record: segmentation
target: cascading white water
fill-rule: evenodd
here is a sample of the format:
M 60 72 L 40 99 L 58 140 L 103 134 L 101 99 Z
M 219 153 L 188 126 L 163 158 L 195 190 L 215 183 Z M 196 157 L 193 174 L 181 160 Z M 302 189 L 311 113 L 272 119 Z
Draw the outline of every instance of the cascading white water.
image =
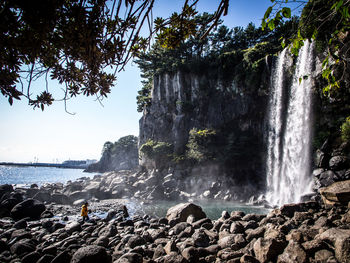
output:
M 311 79 L 313 59 L 312 53 L 313 45 L 306 41 L 300 50 L 292 83 L 286 90 L 284 79 L 284 67 L 288 59 L 286 48 L 278 57 L 277 65 L 273 71 L 272 82 L 272 88 L 270 100 L 269 113 L 268 154 L 267 161 L 267 192 L 266 196 L 267 200 L 270 204 L 279 205 L 299 202 L 301 195 L 311 190 L 310 165 L 311 122 L 311 102 L 312 98 L 311 83 Z

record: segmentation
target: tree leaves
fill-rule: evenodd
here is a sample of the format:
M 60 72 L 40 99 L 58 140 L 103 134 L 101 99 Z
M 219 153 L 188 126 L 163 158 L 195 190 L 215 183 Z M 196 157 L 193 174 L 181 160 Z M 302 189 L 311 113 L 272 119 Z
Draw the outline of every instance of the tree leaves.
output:
M 287 7 L 283 7 L 285 8 L 282 8 L 282 13 L 283 17 L 287 18 L 291 18 L 291 9 Z
M 323 69 L 322 76 L 329 84 L 322 90 L 325 95 L 331 94 L 333 89 L 339 89 L 344 78 L 345 74 L 336 74 L 337 70 L 343 70 L 349 66 L 347 51 L 349 48 L 347 43 L 349 42 L 348 33 L 350 29 L 349 0 L 317 0 L 299 1 L 293 0 L 292 3 L 299 3 L 303 10 L 298 28 L 297 35 L 285 36 L 291 43 L 289 47 L 291 51 L 294 55 L 298 55 L 300 49 L 306 39 L 317 41 L 319 43 L 326 43 L 329 55 L 325 59 L 322 64 Z M 291 9 L 287 7 L 288 1 L 286 0 L 270 1 L 274 4 L 266 10 L 262 23 L 263 28 L 269 27 L 270 30 L 274 30 L 278 22 L 282 19 L 291 19 Z M 282 41 L 282 46 L 286 47 L 286 41 Z

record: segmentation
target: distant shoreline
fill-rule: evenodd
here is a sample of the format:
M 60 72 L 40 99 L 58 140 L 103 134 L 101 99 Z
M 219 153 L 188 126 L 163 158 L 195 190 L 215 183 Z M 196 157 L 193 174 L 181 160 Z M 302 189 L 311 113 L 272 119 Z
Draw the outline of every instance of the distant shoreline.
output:
M 63 164 L 45 163 L 22 163 L 4 162 L 0 162 L 0 166 L 12 166 L 31 167 L 50 167 L 59 168 L 78 169 L 86 169 L 88 165 L 71 165 Z

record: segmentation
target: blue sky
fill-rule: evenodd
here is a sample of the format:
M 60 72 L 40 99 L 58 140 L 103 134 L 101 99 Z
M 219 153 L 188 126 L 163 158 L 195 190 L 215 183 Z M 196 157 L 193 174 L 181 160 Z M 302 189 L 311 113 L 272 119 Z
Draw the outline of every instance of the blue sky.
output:
M 26 101 L 15 101 L 13 106 L 9 105 L 6 99 L 0 95 L 0 110 L 1 114 L 0 131 L 0 161 L 19 162 L 31 162 L 35 158 L 42 162 L 60 162 L 70 159 L 99 159 L 104 141 L 116 141 L 121 137 L 131 134 L 138 136 L 138 124 L 141 114 L 137 112 L 136 100 L 137 92 L 141 87 L 139 70 L 131 62 L 123 73 L 119 74 L 116 87 L 113 88 L 107 99 L 103 101 L 103 108 L 94 98 L 81 96 L 72 100 L 68 101 L 68 110 L 76 115 L 66 114 L 63 102 L 57 102 L 43 111 L 37 109 L 33 111 Z M 271 4 L 270 0 L 231 0 L 228 16 L 224 17 L 224 24 L 229 27 L 240 26 L 245 27 L 250 21 L 259 26 L 266 9 Z M 170 1 L 158 0 L 153 13 L 154 17 L 160 16 L 164 17 L 175 11 L 179 11 L 183 1 L 177 0 Z M 201 0 L 197 10 L 211 12 L 217 7 L 219 0 Z M 50 85 L 50 90 L 61 91 L 59 86 L 54 83 Z M 35 82 L 32 90 L 38 89 L 42 86 L 43 82 Z

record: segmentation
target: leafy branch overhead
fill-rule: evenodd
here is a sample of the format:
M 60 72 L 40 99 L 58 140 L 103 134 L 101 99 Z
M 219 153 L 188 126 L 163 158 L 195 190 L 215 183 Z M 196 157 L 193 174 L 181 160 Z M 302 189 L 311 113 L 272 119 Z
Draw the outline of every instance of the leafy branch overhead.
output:
M 272 30 L 284 19 L 290 19 L 293 10 L 302 10 L 298 30 L 296 34 L 283 39 L 282 44 L 285 45 L 288 40 L 290 43 L 290 50 L 296 55 L 306 39 L 313 40 L 327 48 L 327 54 L 322 64 L 323 69 L 322 76 L 329 84 L 323 88 L 323 93 L 332 97 L 337 96 L 339 90 L 345 80 L 345 77 L 349 68 L 349 62 L 350 38 L 349 34 L 350 24 L 350 17 L 349 12 L 350 0 L 311 0 L 307 1 L 297 0 L 271 0 L 272 4 L 266 11 L 262 23 L 263 28 L 267 27 Z
M 96 96 L 100 100 L 109 94 L 116 81 L 117 73 L 123 70 L 130 59 L 140 52 L 147 49 L 154 34 L 159 33 L 158 38 L 167 46 L 171 48 L 176 46 L 184 39 L 194 34 L 192 17 L 196 14 L 195 5 L 199 0 L 189 1 L 185 0 L 180 14 L 175 13 L 168 19 L 157 18 L 153 21 L 153 11 L 155 0 L 144 0 L 140 1 L 132 0 L 43 0 L 27 1 L 13 0 L 1 0 L 0 6 L 0 90 L 3 96 L 7 97 L 10 104 L 16 99 L 26 98 L 31 106 L 43 109 L 57 99 L 49 88 L 49 79 L 55 80 L 63 86 L 64 92 L 63 101 L 79 95 L 90 96 Z M 227 13 L 228 0 L 221 0 L 216 15 L 210 22 L 214 26 L 221 15 Z M 40 78 L 45 78 L 47 84 L 39 90 L 33 90 L 32 84 Z M 141 35 L 141 30 L 146 30 L 147 34 Z

